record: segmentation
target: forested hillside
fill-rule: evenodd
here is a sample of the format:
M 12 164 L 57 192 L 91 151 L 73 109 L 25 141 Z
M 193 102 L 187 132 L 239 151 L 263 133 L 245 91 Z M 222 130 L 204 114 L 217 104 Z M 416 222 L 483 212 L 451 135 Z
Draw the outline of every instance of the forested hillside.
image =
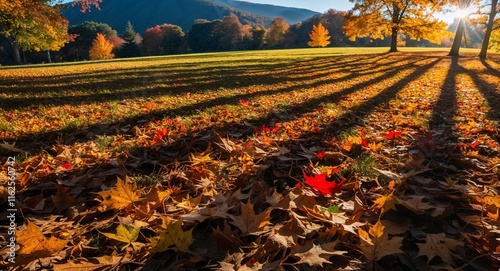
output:
M 127 21 L 131 22 L 138 33 L 143 33 L 147 28 L 164 23 L 168 23 L 180 26 L 186 33 L 197 19 L 202 19 L 211 20 L 220 19 L 232 13 L 236 15 L 243 24 L 269 26 L 273 18 L 269 17 L 252 14 L 235 8 L 227 4 L 206 0 L 148 0 L 144 1 L 124 0 L 107 0 L 100 4 L 101 10 L 94 9 L 90 12 L 82 13 L 79 7 L 70 7 L 63 11 L 63 15 L 69 20 L 70 25 L 74 25 L 87 21 L 94 21 L 108 24 L 119 33 L 123 32 Z

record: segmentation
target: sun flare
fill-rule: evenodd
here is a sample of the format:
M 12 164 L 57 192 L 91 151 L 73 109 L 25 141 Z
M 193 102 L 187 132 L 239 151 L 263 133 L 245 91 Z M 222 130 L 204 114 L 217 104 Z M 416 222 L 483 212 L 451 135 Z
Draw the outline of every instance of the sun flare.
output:
M 470 14 L 471 14 L 469 10 L 465 9 L 461 9 L 457 11 L 456 10 L 455 16 L 456 18 L 463 19 L 467 18 Z

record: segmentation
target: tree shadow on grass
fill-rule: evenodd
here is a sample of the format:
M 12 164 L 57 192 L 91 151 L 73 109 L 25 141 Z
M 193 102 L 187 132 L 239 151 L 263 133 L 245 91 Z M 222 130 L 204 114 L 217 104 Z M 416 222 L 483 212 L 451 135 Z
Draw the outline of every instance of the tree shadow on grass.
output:
M 90 74 L 82 74 L 78 76 L 67 78 L 61 77 L 49 78 L 41 77 L 20 85 L 21 82 L 5 80 L 0 88 L 0 92 L 14 97 L 0 99 L 0 105 L 7 110 L 30 108 L 41 106 L 78 105 L 82 103 L 94 102 L 117 101 L 133 98 L 152 98 L 165 95 L 176 95 L 188 92 L 192 93 L 204 93 L 217 90 L 221 88 L 241 88 L 254 85 L 271 86 L 278 80 L 299 84 L 304 80 L 320 79 L 328 75 L 328 71 L 336 67 L 350 73 L 349 68 L 357 66 L 363 61 L 370 59 L 369 55 L 352 60 L 342 57 L 324 60 L 315 58 L 306 62 L 301 61 L 298 63 L 291 61 L 284 63 L 266 63 L 246 64 L 235 66 L 212 66 L 199 69 L 190 67 L 192 64 L 177 66 L 175 70 L 169 71 L 173 66 L 169 64 L 164 66 L 128 71 L 114 70 L 111 74 L 98 72 Z M 306 77 L 296 76 L 313 69 L 316 74 Z
M 198 111 L 221 105 L 227 105 L 231 104 L 236 105 L 243 99 L 249 99 L 263 97 L 270 95 L 282 94 L 306 88 L 312 88 L 327 84 L 331 84 L 351 80 L 359 76 L 358 73 L 350 72 L 352 68 L 346 68 L 341 70 L 346 74 L 338 78 L 326 79 L 311 82 L 307 84 L 301 83 L 295 85 L 282 87 L 277 89 L 272 89 L 251 93 L 243 93 L 225 97 L 221 97 L 171 109 L 162 110 L 130 117 L 117 121 L 109 123 L 99 123 L 80 128 L 76 131 L 68 128 L 55 131 L 33 134 L 24 135 L 17 139 L 16 147 L 36 152 L 49 148 L 57 142 L 70 145 L 76 142 L 87 141 L 95 139 L 96 135 L 113 135 L 121 133 L 120 128 L 126 125 L 132 125 L 143 126 L 147 121 L 168 117 L 174 118 L 178 116 L 192 115 Z M 380 75 L 328 96 L 315 98 L 305 104 L 304 110 L 313 110 L 318 107 L 320 103 L 326 99 L 332 100 L 347 94 L 353 93 L 366 87 L 385 79 L 396 75 L 402 71 L 416 66 L 417 59 L 410 57 L 398 58 L 401 61 L 408 61 L 408 64 L 391 66 L 382 69 Z M 263 124 L 271 118 L 269 116 L 258 122 Z M 300 112 L 301 107 L 293 109 L 293 112 Z M 272 84 L 278 84 L 280 80 L 274 80 Z M 285 77 L 282 81 L 288 82 L 288 78 Z M 370 71 L 365 71 L 365 74 L 370 74 Z M 359 63 L 364 67 L 365 63 Z M 426 59 L 425 56 L 420 59 Z

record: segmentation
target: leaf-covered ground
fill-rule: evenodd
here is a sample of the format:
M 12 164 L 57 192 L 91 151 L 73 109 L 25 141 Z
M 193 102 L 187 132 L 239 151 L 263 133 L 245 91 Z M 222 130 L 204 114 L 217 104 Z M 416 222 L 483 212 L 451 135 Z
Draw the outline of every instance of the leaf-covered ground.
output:
M 410 51 L 388 54 L 382 49 L 310 49 L 300 50 L 208 54 L 63 65 L 0 69 L 0 183 L 3 260 L 8 260 L 8 202 L 9 161 L 16 160 L 10 170 L 16 172 L 17 244 L 15 264 L 4 263 L 17 270 L 338 270 L 498 270 L 500 266 L 499 170 L 500 160 L 500 55 L 491 55 L 487 61 L 480 61 L 474 52 L 455 58 L 447 57 L 445 51 Z

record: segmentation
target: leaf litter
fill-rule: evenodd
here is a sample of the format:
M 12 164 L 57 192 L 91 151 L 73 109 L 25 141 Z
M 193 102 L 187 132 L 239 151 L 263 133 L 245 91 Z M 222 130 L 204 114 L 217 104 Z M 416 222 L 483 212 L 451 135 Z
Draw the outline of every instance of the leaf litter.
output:
M 57 131 L 60 120 L 46 121 L 59 107 L 28 107 L 37 117 L 25 124 L 17 121 L 25 115 L 15 108 L 8 114 L 2 108 L 1 115 L 13 122 L 14 130 L 2 132 L 3 149 L 18 157 L 17 203 L 23 210 L 17 237 L 19 248 L 16 264 L 9 266 L 13 270 L 142 270 L 358 270 L 395 268 L 399 270 L 496 270 L 500 267 L 499 220 L 500 197 L 498 193 L 500 135 L 494 106 L 500 96 L 498 73 L 470 56 L 455 60 L 438 53 L 399 53 L 386 56 L 377 55 L 321 56 L 305 59 L 301 56 L 286 57 L 274 71 L 256 67 L 253 75 L 242 70 L 218 74 L 225 78 L 249 78 L 247 84 L 219 85 L 194 78 L 189 83 L 193 88 L 188 92 L 176 82 L 171 92 L 151 96 L 149 100 L 138 98 L 125 99 L 115 106 L 116 114 L 130 114 L 129 108 L 149 115 L 121 123 L 107 118 L 101 109 L 110 103 L 97 100 L 93 105 L 75 104 L 61 107 L 68 112 L 78 111 L 88 115 L 89 124 L 76 125 L 75 132 L 60 128 L 58 135 L 64 137 L 47 145 L 40 144 L 35 130 L 50 124 Z M 0 182 L 7 183 L 7 164 L 3 164 Z M 203 64 L 213 75 L 220 64 L 215 63 Z M 23 140 L 23 125 L 37 125 L 24 131 L 34 140 Z M 92 74 L 106 75 L 108 69 L 96 66 Z M 190 110 L 188 105 L 213 101 L 196 110 Z M 43 85 L 47 77 L 35 78 L 33 84 Z M 1 188 L 2 205 L 6 203 L 6 188 Z M 111 67 L 111 71 L 127 73 L 125 68 Z M 65 73 L 54 69 L 55 80 Z M 197 84 L 206 86 L 210 91 L 199 91 Z M 499 58 L 494 54 L 491 60 L 497 67 Z M 174 114 L 161 110 L 167 104 Z M 179 68 L 179 77 L 189 73 Z M 18 76 L 13 69 L 9 79 Z M 249 58 L 258 64 L 263 59 Z M 357 77 L 349 74 L 357 69 Z

